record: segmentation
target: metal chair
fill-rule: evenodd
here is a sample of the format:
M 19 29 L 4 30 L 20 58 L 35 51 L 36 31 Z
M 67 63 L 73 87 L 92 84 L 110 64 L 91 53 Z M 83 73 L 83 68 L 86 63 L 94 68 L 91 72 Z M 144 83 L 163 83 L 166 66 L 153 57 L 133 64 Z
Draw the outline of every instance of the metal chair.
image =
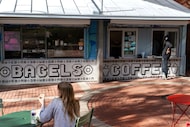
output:
M 1 115 L 4 115 L 3 108 L 3 101 L 1 97 L 0 100 L 0 111 Z
M 94 108 L 92 108 L 89 112 L 82 116 L 77 118 L 75 127 L 81 127 L 85 125 L 87 125 L 87 127 L 90 127 L 93 114 L 94 110 Z

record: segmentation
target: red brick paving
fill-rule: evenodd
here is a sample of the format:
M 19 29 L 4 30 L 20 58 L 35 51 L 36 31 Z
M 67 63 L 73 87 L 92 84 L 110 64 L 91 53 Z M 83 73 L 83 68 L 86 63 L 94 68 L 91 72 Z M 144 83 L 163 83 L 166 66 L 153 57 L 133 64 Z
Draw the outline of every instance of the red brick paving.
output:
M 110 89 L 95 95 L 90 99 L 88 105 L 95 108 L 95 112 L 94 114 L 97 118 L 114 127 L 170 127 L 172 118 L 171 104 L 164 97 L 169 94 L 181 93 L 190 94 L 190 89 L 189 85 L 190 81 L 183 79 L 179 79 L 175 79 L 167 80 L 168 81 L 157 79 L 149 79 L 147 82 L 147 79 L 142 79 L 134 80 L 130 82 L 127 82 L 131 86 L 122 86 L 124 87 Z M 185 115 L 180 122 L 175 127 L 185 127 L 187 122 L 190 121 Z M 125 84 L 126 82 L 115 82 L 115 85 Z M 181 113 L 178 109 L 176 117 Z M 97 85 L 93 86 L 97 88 Z M 112 85 L 113 81 L 110 85 Z
M 31 84 L 29 85 L 11 85 L 7 86 L 1 85 L 0 88 L 0 98 L 3 98 L 3 100 L 9 100 L 5 102 L 4 103 L 4 114 L 7 114 L 13 112 L 24 110 L 29 110 L 36 109 L 40 108 L 40 104 L 36 98 L 37 98 L 39 94 L 44 93 L 46 97 L 50 97 L 57 96 L 57 84 Z M 75 93 L 80 94 L 85 93 L 81 89 L 77 83 L 73 83 L 73 87 L 75 91 Z M 52 127 L 53 125 L 53 121 L 50 122 L 43 125 L 45 126 L 42 127 Z M 20 99 L 25 99 L 27 98 L 35 98 L 35 100 L 22 100 Z M 51 101 L 50 99 L 46 99 L 46 105 Z
M 98 94 L 93 95 L 88 104 L 89 107 L 95 107 L 94 116 L 100 120 L 114 127 L 170 127 L 172 114 L 171 109 L 171 105 L 163 96 L 176 93 L 183 93 L 190 94 L 190 79 L 182 77 L 169 80 L 155 79 L 138 79 L 124 82 L 118 81 L 107 82 L 98 84 L 99 83 L 88 83 L 91 91 L 99 90 L 105 88 L 110 88 L 113 86 L 125 85 L 127 84 L 130 86 L 123 86 L 106 90 Z M 8 101 L 4 102 L 4 110 L 5 114 L 16 111 L 24 110 L 28 110 L 35 109 L 40 107 L 39 103 L 36 98 L 41 93 L 45 93 L 46 97 L 50 97 L 57 96 L 57 89 L 56 84 L 33 84 L 31 85 L 20 85 L 0 86 L 0 97 Z M 78 99 L 85 94 L 81 87 L 77 83 L 73 83 L 73 86 Z M 186 117 L 182 117 L 182 121 L 179 122 L 176 127 L 185 127 L 186 122 L 190 121 Z M 44 125 L 46 127 L 52 127 L 53 121 Z M 52 98 L 47 98 L 46 104 L 50 102 Z M 28 98 L 34 98 L 34 100 L 23 100 Z M 181 113 L 178 109 L 177 111 L 177 116 Z M 21 99 L 14 102 L 13 99 Z

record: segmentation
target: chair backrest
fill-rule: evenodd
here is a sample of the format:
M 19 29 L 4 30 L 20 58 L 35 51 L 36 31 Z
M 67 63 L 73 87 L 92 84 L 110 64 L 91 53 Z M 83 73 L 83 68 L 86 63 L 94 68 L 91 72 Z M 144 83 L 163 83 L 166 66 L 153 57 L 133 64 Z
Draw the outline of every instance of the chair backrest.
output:
M 89 112 L 82 116 L 78 118 L 77 118 L 76 122 L 76 126 L 74 127 L 80 127 L 86 125 L 88 126 L 86 127 L 90 127 L 93 114 L 94 110 L 94 108 L 92 108 Z
M 1 115 L 4 115 L 3 108 L 3 101 L 0 97 L 0 111 Z

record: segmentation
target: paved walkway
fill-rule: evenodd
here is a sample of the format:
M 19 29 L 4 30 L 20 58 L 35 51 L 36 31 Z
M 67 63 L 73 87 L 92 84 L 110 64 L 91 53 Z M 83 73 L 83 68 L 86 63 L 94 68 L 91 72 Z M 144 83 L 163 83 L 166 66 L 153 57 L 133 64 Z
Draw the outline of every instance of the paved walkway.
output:
M 153 78 L 139 79 L 128 81 L 116 81 L 101 83 L 92 83 L 80 82 L 72 84 L 74 88 L 76 97 L 80 99 L 81 111 L 81 115 L 88 111 L 89 108 L 94 107 L 95 110 L 92 123 L 94 127 L 111 127 L 109 126 L 118 127 L 170 127 L 172 118 L 171 106 L 169 102 L 165 99 L 165 96 L 176 93 L 184 93 L 189 94 L 190 88 L 190 77 L 180 77 L 172 79 L 168 80 L 165 80 Z M 40 93 L 45 93 L 46 97 L 46 103 L 48 104 L 51 100 L 53 98 L 57 97 L 57 84 L 33 84 L 29 85 L 18 85 L 0 86 L 0 98 L 3 98 L 4 102 L 4 110 L 5 114 L 16 111 L 36 109 L 40 107 L 40 105 L 37 98 Z M 189 121 L 185 115 L 179 123 L 178 123 L 176 127 L 185 127 L 187 122 Z M 53 122 L 51 122 L 45 125 L 47 127 L 51 127 Z M 177 110 L 177 117 L 181 112 Z

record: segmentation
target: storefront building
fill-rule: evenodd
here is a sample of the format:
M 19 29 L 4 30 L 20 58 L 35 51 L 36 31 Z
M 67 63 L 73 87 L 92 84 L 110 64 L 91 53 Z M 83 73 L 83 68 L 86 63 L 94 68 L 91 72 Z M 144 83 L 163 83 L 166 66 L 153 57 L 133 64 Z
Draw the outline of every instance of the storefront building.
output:
M 169 75 L 174 77 L 180 74 L 180 66 L 182 58 L 177 56 L 181 52 L 179 48 L 176 48 L 183 45 L 178 43 L 180 30 L 183 34 L 183 27 L 177 26 L 169 26 L 165 25 L 158 28 L 158 26 L 154 27 L 141 27 L 137 25 L 133 28 L 117 28 L 117 24 L 116 26 L 109 28 L 109 38 L 108 36 L 110 46 L 108 54 L 108 59 L 104 61 L 105 67 L 111 70 L 107 76 L 104 76 L 109 80 L 113 78 L 116 80 L 122 79 L 123 80 L 134 78 L 156 77 L 160 77 L 162 75 L 161 66 L 161 59 L 162 59 L 161 55 L 163 47 L 163 38 L 165 35 L 169 35 L 172 41 L 171 41 L 173 45 L 172 50 L 172 55 L 170 59 L 169 70 Z
M 188 24 L 187 29 L 187 34 L 186 49 L 186 76 L 190 76 L 190 24 Z M 190 0 L 174 0 L 176 1 L 182 5 L 190 9 Z
M 138 0 L 137 4 L 128 0 L 119 0 L 116 5 L 114 0 L 106 0 L 101 3 L 95 0 L 78 0 L 67 2 L 63 0 L 56 0 L 52 2 L 51 0 L 41 1 L 34 0 L 30 1 L 26 0 L 10 0 L 9 2 L 2 0 L 0 3 L 0 45 L 1 49 L 0 76 L 0 84 L 23 84 L 46 83 L 56 83 L 61 81 L 78 82 L 98 82 L 114 80 L 124 80 L 136 78 L 157 77 L 161 77 L 161 54 L 163 43 L 163 37 L 168 34 L 173 45 L 172 50 L 172 55 L 169 64 L 169 76 L 174 76 L 185 75 L 186 57 L 185 51 L 186 45 L 187 24 L 189 23 L 190 15 L 190 11 L 172 0 L 165 1 L 165 5 L 158 3 L 154 3 Z M 123 6 L 124 3 L 128 3 L 128 7 Z M 150 12 L 146 11 L 148 6 Z M 141 10 L 137 9 L 141 6 Z M 163 13 L 167 11 L 167 15 Z

